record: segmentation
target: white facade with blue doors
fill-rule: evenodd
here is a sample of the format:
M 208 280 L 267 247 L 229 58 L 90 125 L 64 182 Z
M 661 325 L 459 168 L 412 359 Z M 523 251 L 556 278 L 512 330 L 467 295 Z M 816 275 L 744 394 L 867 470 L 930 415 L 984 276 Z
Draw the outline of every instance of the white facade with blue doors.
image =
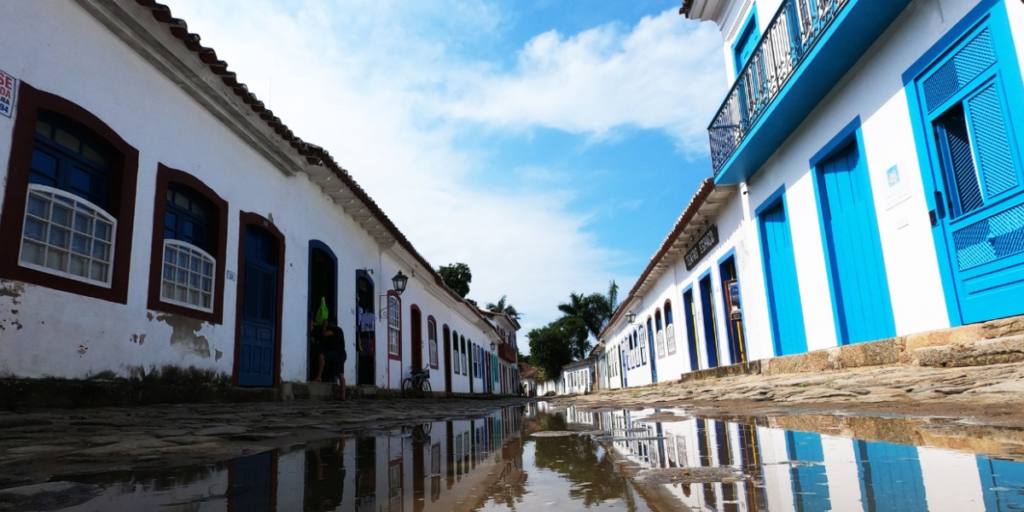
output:
M 686 0 L 682 9 L 689 18 L 715 22 L 721 27 L 731 89 L 709 127 L 715 192 L 735 187 L 739 193 L 706 218 L 687 218 L 689 208 L 706 200 L 700 189 L 600 338 L 605 345 L 623 347 L 623 385 L 629 387 L 677 378 L 680 373 L 738 362 L 804 352 L 1015 315 L 1024 314 L 1024 176 L 1024 92 L 1020 56 L 1024 54 L 1024 4 L 1007 0 L 933 1 L 827 0 Z M 659 357 L 658 319 L 666 300 L 671 300 L 678 353 Z M 717 245 L 691 266 L 685 261 L 713 225 L 718 229 Z M 741 326 L 732 330 L 730 281 L 735 278 Z
M 841 0 L 811 3 L 804 0 L 694 0 L 683 3 L 688 18 L 716 22 L 723 32 L 726 61 L 732 68 L 730 92 L 709 130 L 716 183 L 745 186 L 744 214 L 751 219 L 747 234 L 758 246 L 759 268 L 750 269 L 764 285 L 765 304 L 746 299 L 748 338 L 774 356 L 884 338 L 1024 313 L 1024 301 L 1019 300 L 1024 269 L 1024 179 L 1021 162 L 1024 137 L 1020 59 L 1024 45 L 1024 4 L 1011 1 L 903 1 Z M 746 29 L 756 25 L 762 33 L 758 48 L 741 64 L 736 56 Z M 843 38 L 856 28 L 857 41 Z
M 18 2 L 5 5 L 0 40 L 10 50 L 0 61 L 4 87 L 14 93 L 8 116 L 0 116 L 0 370 L 1 378 L 125 378 L 168 368 L 198 370 L 197 378 L 226 379 L 239 385 L 272 386 L 309 380 L 317 362 L 309 344 L 309 318 L 323 300 L 345 334 L 348 356 L 345 371 L 348 383 L 397 388 L 413 364 L 431 367 L 432 390 L 470 391 L 468 375 L 452 375 L 454 350 L 445 351 L 445 332 L 455 332 L 481 346 L 508 343 L 476 309 L 442 286 L 436 273 L 359 185 L 325 150 L 300 140 L 234 77 L 210 49 L 199 48 L 160 3 L 149 7 L 133 0 L 85 0 L 78 2 Z M 389 295 L 393 276 L 401 271 L 411 279 L 402 296 Z

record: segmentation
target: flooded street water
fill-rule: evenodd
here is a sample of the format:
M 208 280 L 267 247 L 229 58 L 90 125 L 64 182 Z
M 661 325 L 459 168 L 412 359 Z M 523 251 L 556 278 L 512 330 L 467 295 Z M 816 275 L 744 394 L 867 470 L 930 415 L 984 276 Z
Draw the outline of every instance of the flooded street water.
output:
M 634 511 L 691 510 L 726 511 L 1024 511 L 1024 465 L 1009 459 L 1022 448 L 1000 433 L 988 439 L 964 439 L 956 449 L 929 447 L 922 437 L 885 442 L 885 432 L 896 432 L 888 418 L 870 420 L 879 434 L 869 441 L 836 435 L 776 428 L 759 419 L 737 423 L 691 417 L 683 410 L 554 411 L 542 403 L 498 410 L 477 419 L 438 422 L 392 430 L 366 431 L 250 455 L 221 463 L 178 468 L 54 476 L 52 492 L 18 504 L 0 500 L 0 510 L 117 511 L 121 510 L 206 511 L 385 511 L 394 512 L 534 510 L 611 510 Z M 975 453 L 977 446 L 988 446 L 1003 454 L 997 458 Z M 789 423 L 809 422 L 808 418 L 790 416 Z

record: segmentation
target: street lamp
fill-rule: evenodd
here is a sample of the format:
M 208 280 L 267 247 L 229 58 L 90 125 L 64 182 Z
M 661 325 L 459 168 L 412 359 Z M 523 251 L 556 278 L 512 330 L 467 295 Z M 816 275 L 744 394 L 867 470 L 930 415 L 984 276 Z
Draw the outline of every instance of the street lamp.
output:
M 636 318 L 636 314 L 632 312 L 628 312 L 626 316 L 627 321 L 629 324 L 633 324 Z
M 397 274 L 392 278 L 393 284 L 393 289 L 400 295 L 404 292 L 407 286 L 408 280 L 408 276 L 406 276 L 399 270 Z
M 492 341 L 490 344 L 490 348 L 491 352 L 494 352 L 496 349 L 496 343 Z

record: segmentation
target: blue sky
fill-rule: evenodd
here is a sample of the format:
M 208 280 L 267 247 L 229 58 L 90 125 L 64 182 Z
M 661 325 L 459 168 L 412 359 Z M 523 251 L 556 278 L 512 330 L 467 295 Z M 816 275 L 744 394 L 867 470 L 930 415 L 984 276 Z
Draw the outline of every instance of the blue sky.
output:
M 474 274 L 470 296 L 482 304 L 504 296 L 524 314 L 522 335 L 559 317 L 556 306 L 572 293 L 604 292 L 614 278 L 624 293 L 632 286 L 703 178 L 710 175 L 705 128 L 727 89 L 719 32 L 712 26 L 678 16 L 678 0 L 433 0 L 425 2 L 382 0 L 167 0 L 174 16 L 182 18 L 296 134 L 327 149 L 372 196 L 424 256 L 435 266 L 459 261 L 469 264 Z

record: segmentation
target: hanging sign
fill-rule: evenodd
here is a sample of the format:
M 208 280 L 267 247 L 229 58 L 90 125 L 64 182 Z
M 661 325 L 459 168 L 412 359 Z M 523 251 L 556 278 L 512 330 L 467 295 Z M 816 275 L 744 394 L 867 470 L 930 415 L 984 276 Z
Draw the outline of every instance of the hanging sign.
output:
M 0 70 L 0 114 L 11 119 L 13 113 L 16 91 L 17 79 L 10 75 Z
M 691 270 L 717 245 L 719 241 L 717 225 L 712 225 L 698 240 L 696 244 L 684 255 L 684 260 L 687 270 Z

